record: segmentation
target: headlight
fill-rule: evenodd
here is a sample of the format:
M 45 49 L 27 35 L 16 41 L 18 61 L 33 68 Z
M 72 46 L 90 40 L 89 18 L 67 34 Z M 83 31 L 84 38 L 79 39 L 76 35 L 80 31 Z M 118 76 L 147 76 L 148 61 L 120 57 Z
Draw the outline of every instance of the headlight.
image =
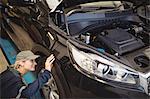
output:
M 72 56 L 77 65 L 84 70 L 91 74 L 93 74 L 98 77 L 99 77 L 113 81 L 118 82 L 129 84 L 137 84 L 137 80 L 138 74 L 133 70 L 122 64 L 118 62 L 114 62 L 104 58 L 95 54 L 90 53 L 86 53 L 77 49 L 77 48 L 71 45 L 70 46 L 71 51 L 72 55 Z

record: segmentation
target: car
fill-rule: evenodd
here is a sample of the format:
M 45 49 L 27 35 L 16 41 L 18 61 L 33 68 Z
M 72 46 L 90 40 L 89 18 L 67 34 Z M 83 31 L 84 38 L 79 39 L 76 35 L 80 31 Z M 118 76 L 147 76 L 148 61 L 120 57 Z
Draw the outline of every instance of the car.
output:
M 18 33 L 18 37 L 14 38 L 9 34 L 17 46 L 18 41 L 17 38 L 19 37 L 31 39 L 32 40 L 23 40 L 28 43 L 25 49 L 31 46 L 31 41 L 40 46 L 44 46 L 44 49 L 52 51 L 58 59 L 60 64 L 59 69 L 61 73 L 64 77 L 60 79 L 65 82 L 68 90 L 59 91 L 61 88 L 65 88 L 57 85 L 59 92 L 64 92 L 73 94 L 68 97 L 82 97 L 86 98 L 90 97 L 113 98 L 143 98 L 148 99 L 150 94 L 150 58 L 149 37 L 150 39 L 149 20 L 150 22 L 149 13 L 150 9 L 148 0 L 144 0 L 140 1 L 136 0 L 113 1 L 89 0 L 44 0 L 42 1 L 38 1 L 31 6 L 23 7 L 16 7 L 10 8 L 9 12 L 3 23 L 7 23 L 9 25 L 14 26 L 14 23 L 19 25 L 21 27 L 27 32 L 28 36 L 23 36 L 24 33 Z M 57 80 L 61 77 L 55 80 L 57 84 L 64 85 L 63 83 Z M 6 26 L 8 25 L 4 24 L 5 28 L 3 29 L 7 32 Z M 83 94 L 79 94 L 80 91 L 87 92 Z M 22 50 L 24 46 L 20 45 L 20 49 Z M 43 49 L 42 52 L 46 52 Z M 91 94 L 88 96 L 89 92 Z

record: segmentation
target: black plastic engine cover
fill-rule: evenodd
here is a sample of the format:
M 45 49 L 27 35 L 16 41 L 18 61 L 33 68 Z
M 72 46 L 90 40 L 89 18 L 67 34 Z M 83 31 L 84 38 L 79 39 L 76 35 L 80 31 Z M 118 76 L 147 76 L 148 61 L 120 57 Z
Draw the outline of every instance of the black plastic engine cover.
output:
M 118 28 L 119 29 L 113 29 L 104 31 L 105 35 L 103 35 L 99 34 L 98 37 L 99 41 L 102 42 L 107 46 L 115 51 L 121 55 L 127 52 L 129 52 L 144 46 L 144 43 L 139 39 L 135 37 L 131 34 L 122 29 Z

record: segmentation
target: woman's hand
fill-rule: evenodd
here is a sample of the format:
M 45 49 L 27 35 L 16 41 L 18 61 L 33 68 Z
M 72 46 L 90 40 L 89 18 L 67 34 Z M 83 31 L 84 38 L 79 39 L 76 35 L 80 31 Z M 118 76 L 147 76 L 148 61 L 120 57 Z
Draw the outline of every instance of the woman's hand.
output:
M 46 60 L 45 65 L 45 69 L 49 71 L 51 71 L 52 67 L 53 67 L 53 63 L 55 59 L 54 55 L 52 53 Z

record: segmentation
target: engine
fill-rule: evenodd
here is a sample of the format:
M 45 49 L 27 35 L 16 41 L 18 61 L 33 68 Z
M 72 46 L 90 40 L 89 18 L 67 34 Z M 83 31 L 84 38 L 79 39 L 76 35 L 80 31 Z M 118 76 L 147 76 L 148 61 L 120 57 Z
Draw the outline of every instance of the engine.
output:
M 146 53 L 149 53 L 150 51 L 148 47 L 149 45 L 149 40 L 150 36 L 149 33 L 144 26 L 132 24 L 130 22 L 124 24 L 120 22 L 119 23 L 115 23 L 105 26 L 94 28 L 85 32 L 82 33 L 75 38 L 90 45 L 94 47 L 100 52 L 106 52 L 117 57 L 119 56 L 122 57 L 126 56 L 129 57 L 128 60 L 133 60 L 133 62 L 130 62 L 144 67 L 149 66 L 149 60 L 150 62 L 149 54 L 146 54 L 145 53 L 147 49 L 149 51 Z M 143 50 L 139 51 L 137 51 L 141 49 Z M 134 53 L 134 55 L 130 55 L 133 53 Z
M 98 48 L 102 48 L 104 45 L 106 50 L 109 49 L 111 51 L 112 49 L 114 53 L 119 53 L 117 54 L 121 55 L 125 53 L 130 52 L 139 48 L 140 48 L 144 46 L 144 44 L 140 39 L 136 38 L 131 34 L 122 29 L 118 28 L 116 29 L 106 30 L 97 35 L 96 39 L 94 40 L 100 44 L 96 45 L 93 42 L 93 46 L 94 46 Z

